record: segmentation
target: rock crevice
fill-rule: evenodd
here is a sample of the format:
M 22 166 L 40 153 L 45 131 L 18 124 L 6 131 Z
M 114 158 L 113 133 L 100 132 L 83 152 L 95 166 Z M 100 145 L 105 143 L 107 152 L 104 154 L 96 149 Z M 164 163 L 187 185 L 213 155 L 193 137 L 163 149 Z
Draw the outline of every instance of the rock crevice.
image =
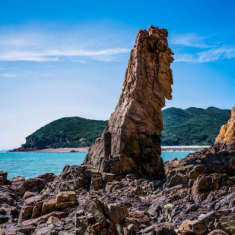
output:
M 108 122 L 105 130 L 102 135 L 91 148 L 83 164 L 95 166 L 101 172 L 108 172 L 118 174 L 135 173 L 156 178 L 162 178 L 164 175 L 163 161 L 160 157 L 161 150 L 160 145 L 160 137 L 163 127 L 161 108 L 165 106 L 165 98 L 171 99 L 171 86 L 173 82 L 172 73 L 170 68 L 170 64 L 173 60 L 171 49 L 168 46 L 167 37 L 168 33 L 166 29 L 160 29 L 157 27 L 150 26 L 148 30 L 141 30 L 137 33 L 135 46 L 131 51 L 128 67 L 126 71 L 122 92 L 118 103 Z

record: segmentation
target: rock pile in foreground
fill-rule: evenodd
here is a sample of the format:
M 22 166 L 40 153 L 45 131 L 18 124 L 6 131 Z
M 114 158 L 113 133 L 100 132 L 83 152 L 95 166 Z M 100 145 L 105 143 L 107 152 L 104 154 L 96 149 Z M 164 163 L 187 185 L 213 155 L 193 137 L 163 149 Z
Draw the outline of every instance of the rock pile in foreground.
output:
M 150 26 L 148 30 L 141 30 L 137 33 L 135 47 L 131 51 L 128 67 L 126 71 L 122 92 L 118 103 L 108 122 L 105 130 L 101 137 L 97 139 L 95 143 L 91 148 L 84 162 L 85 165 L 91 165 L 97 168 L 101 172 L 107 172 L 117 174 L 137 173 L 137 174 L 159 179 L 164 177 L 164 169 L 162 160 L 160 156 L 161 152 L 160 137 L 163 127 L 162 114 L 161 110 L 165 105 L 165 97 L 171 100 L 171 86 L 173 82 L 172 73 L 169 64 L 173 61 L 172 52 L 168 45 L 167 39 L 168 33 L 166 29 L 160 29 L 157 27 Z
M 99 173 L 94 166 L 65 166 L 61 174 L 56 177 L 52 174 L 45 174 L 33 179 L 25 180 L 21 176 L 6 182 L 0 187 L 0 234 L 15 234 L 19 235 L 26 234 L 64 235 L 73 234 L 81 235 L 100 234 L 110 235 L 153 234 L 159 235 L 194 234 L 198 235 L 215 234 L 235 234 L 235 155 L 225 151 L 212 154 L 203 152 L 192 154 L 181 160 L 173 159 L 165 163 L 166 179 L 158 180 L 133 174 L 127 174 L 122 176 L 111 173 Z M 6 176 L 6 172 L 1 172 L 0 175 Z

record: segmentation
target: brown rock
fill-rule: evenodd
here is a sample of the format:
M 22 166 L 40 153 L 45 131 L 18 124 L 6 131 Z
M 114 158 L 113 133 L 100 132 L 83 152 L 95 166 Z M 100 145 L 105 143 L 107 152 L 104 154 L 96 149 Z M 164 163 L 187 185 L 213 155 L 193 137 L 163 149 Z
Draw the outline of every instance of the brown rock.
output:
M 47 224 L 50 224 L 57 225 L 57 226 L 61 224 L 61 222 L 59 218 L 54 216 L 50 216 L 47 221 Z
M 133 211 L 129 213 L 129 215 L 132 219 L 133 217 L 133 220 L 137 222 L 137 224 L 142 225 L 150 225 L 150 222 L 147 216 L 146 215 L 145 216 L 143 212 L 136 210 L 137 211 Z
M 56 200 L 57 199 L 50 199 L 48 200 L 43 203 L 42 210 L 42 214 L 46 214 L 51 212 L 55 210 Z
M 91 189 L 99 189 L 103 188 L 103 180 L 101 174 L 93 174 L 91 180 Z
M 24 234 L 33 234 L 34 230 L 35 232 L 36 227 L 32 225 L 31 226 L 27 226 L 21 227 L 19 231 Z
M 24 191 L 23 187 L 24 181 L 25 183 L 25 178 L 22 176 L 16 176 L 18 177 L 13 177 L 12 180 L 12 189 L 16 191 L 17 193 L 24 194 L 27 190 Z
M 22 222 L 22 226 L 26 226 L 35 225 L 39 224 L 42 220 L 43 221 L 46 223 L 46 221 L 47 221 L 49 217 L 53 216 L 59 218 L 59 219 L 64 218 L 68 216 L 68 213 L 66 212 L 54 212 L 56 211 L 52 212 L 48 214 L 42 216 L 34 219 L 26 220 Z
M 5 185 L 7 182 L 7 172 L 3 171 L 0 171 L 0 185 Z
M 50 225 L 45 226 L 45 224 L 40 224 L 36 229 L 34 234 L 37 235 L 43 235 L 41 234 L 45 235 L 43 234 L 48 235 L 58 235 L 58 231 L 56 231 L 54 225 L 52 224 L 48 224 Z
M 148 175 L 154 178 L 163 178 L 164 174 L 163 162 L 160 156 L 161 152 L 160 137 L 163 126 L 161 108 L 165 106 L 165 97 L 171 100 L 171 85 L 173 82 L 170 64 L 173 60 L 172 56 L 172 52 L 168 46 L 167 39 L 167 30 L 156 27 L 150 26 L 148 30 L 140 30 L 137 35 L 134 49 L 132 49 L 125 77 L 123 89 L 118 103 L 108 122 L 105 130 L 102 135 L 91 148 L 83 164 L 95 166 L 101 172 L 108 172 L 116 174 L 136 173 L 140 175 Z
M 59 192 L 68 191 L 73 191 L 77 193 L 82 188 L 83 188 L 89 189 L 90 187 L 91 179 L 92 175 L 97 173 L 97 171 L 94 167 L 90 166 L 78 166 L 76 165 L 72 166 L 66 165 L 60 175 L 56 177 L 54 181 L 49 184 L 47 184 L 43 191 L 40 193 L 46 197 L 52 194 L 58 194 Z
M 56 176 L 52 173 L 46 173 L 48 174 L 39 175 L 38 177 L 27 179 L 29 180 L 25 180 L 25 178 L 21 176 L 15 177 L 12 180 L 12 189 L 13 189 L 17 192 L 22 195 L 27 191 L 38 193 L 40 193 L 44 188 L 46 184 L 54 180 Z
M 41 196 L 35 196 L 31 197 L 25 200 L 20 212 L 19 219 L 18 218 L 19 223 L 24 219 L 30 219 L 32 216 L 32 214 L 35 214 L 34 209 L 35 205 L 39 203 L 40 201 L 41 203 Z M 42 203 L 40 205 L 40 212 L 41 214 L 41 209 Z M 35 215 L 34 217 L 36 217 Z
M 102 175 L 103 180 L 105 183 L 110 182 L 112 182 L 115 178 L 115 174 L 109 173 L 105 173 L 105 171 Z
M 5 235 L 5 233 L 0 227 L 0 235 Z
M 234 153 L 235 153 L 235 106 L 234 106 L 231 111 L 231 117 L 227 124 L 222 126 L 219 134 L 215 140 L 214 144 L 209 148 L 209 152 L 216 153 L 220 151 L 228 151 Z
M 235 141 L 235 105 L 232 109 L 231 114 L 231 118 L 228 122 L 227 124 L 222 126 L 220 132 L 215 141 L 216 142 L 220 142 L 230 144 L 234 141 Z
M 26 191 L 22 199 L 25 200 L 30 197 L 35 196 L 36 196 L 36 193 L 30 192 L 31 191 Z
M 203 193 L 207 193 L 211 191 L 219 190 L 222 186 L 230 186 L 234 185 L 234 182 L 230 180 L 230 179 L 227 174 L 212 174 L 208 175 L 200 175 L 194 183 L 192 189 L 192 194 Z
M 227 233 L 221 230 L 215 229 L 217 230 L 214 230 L 207 235 L 229 235 Z
M 179 233 L 183 235 L 189 235 L 191 233 L 190 226 L 190 220 L 185 220 L 180 226 L 178 230 Z
M 64 191 L 66 192 L 61 192 L 57 195 L 56 200 L 56 202 L 66 202 L 77 201 L 77 196 L 75 192 L 71 191 Z
M 116 224 L 116 223 L 121 224 L 122 224 L 124 218 L 130 215 L 129 214 L 127 207 L 125 205 L 114 203 L 115 204 L 111 204 L 107 207 L 109 207 L 109 216 L 111 221 Z

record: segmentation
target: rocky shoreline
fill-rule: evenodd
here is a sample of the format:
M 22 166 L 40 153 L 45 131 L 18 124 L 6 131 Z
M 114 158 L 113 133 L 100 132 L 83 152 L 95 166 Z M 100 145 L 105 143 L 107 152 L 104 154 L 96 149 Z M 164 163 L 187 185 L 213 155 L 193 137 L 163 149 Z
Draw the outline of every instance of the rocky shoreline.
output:
M 174 159 L 164 163 L 161 157 L 160 137 L 163 126 L 161 109 L 165 104 L 165 97 L 171 99 L 172 72 L 169 65 L 173 61 L 172 54 L 167 42 L 167 30 L 156 27 L 150 26 L 148 30 L 140 30 L 137 35 L 135 46 L 131 53 L 125 77 L 123 90 L 115 110 L 111 116 L 102 135 L 90 149 L 82 165 L 66 166 L 58 177 L 50 173 L 26 180 L 23 176 L 14 177 L 11 181 L 7 179 L 7 172 L 0 171 L 0 235 L 130 235 L 235 235 L 235 106 L 232 110 L 231 119 L 221 129 L 220 133 L 212 146 L 199 152 L 193 153 L 180 160 Z
M 213 146 L 210 151 L 191 154 L 181 160 L 172 159 L 164 164 L 166 179 L 156 180 L 134 174 L 118 175 L 110 173 L 99 173 L 94 167 L 85 165 L 79 166 L 66 166 L 58 177 L 53 174 L 46 174 L 26 180 L 22 177 L 16 177 L 9 181 L 6 172 L 0 172 L 0 234 L 15 234 L 19 235 L 28 234 L 80 234 L 116 234 L 120 235 L 143 234 L 167 234 L 171 235 L 182 234 L 210 235 L 221 234 L 227 234 L 231 235 L 235 233 L 235 229 L 233 225 L 235 218 L 234 206 L 235 202 L 235 154 L 224 151 L 213 154 Z

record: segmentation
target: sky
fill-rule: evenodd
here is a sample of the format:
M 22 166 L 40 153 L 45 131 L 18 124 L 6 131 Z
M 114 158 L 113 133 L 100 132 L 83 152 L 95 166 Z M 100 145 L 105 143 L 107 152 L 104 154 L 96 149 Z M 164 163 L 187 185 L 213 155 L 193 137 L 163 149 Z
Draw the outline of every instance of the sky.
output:
M 206 108 L 212 106 L 224 109 L 231 109 L 235 104 L 235 32 L 234 28 L 235 18 L 234 10 L 235 1 L 231 0 L 220 1 L 216 0 L 170 0 L 166 1 L 152 0 L 141 1 L 137 0 L 120 1 L 92 0 L 83 1 L 75 0 L 0 0 L 0 150 L 16 148 L 25 142 L 25 138 L 36 130 L 52 121 L 63 117 L 78 116 L 92 119 L 107 120 L 117 104 L 121 91 L 131 49 L 133 48 L 137 32 L 141 29 L 147 29 L 151 25 L 168 29 L 169 46 L 174 53 L 175 60 L 171 65 L 174 80 L 173 91 L 173 99 L 166 102 L 166 108 L 171 107 L 185 108 L 194 107 Z

